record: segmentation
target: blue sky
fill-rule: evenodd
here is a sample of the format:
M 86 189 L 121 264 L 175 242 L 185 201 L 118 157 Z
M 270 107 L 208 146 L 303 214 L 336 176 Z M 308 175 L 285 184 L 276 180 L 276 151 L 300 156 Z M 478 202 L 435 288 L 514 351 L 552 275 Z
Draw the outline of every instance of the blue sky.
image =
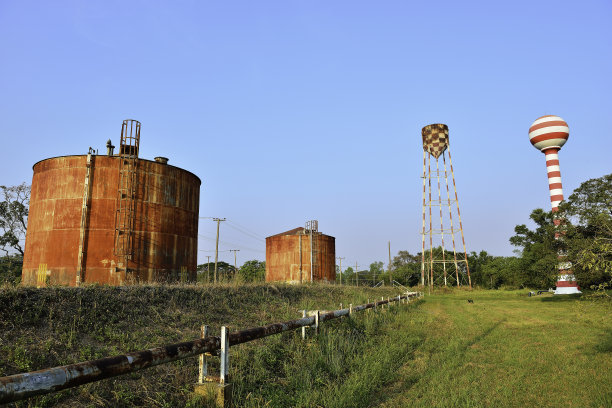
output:
M 611 173 L 612 136 L 602 122 L 612 111 L 612 4 L 608 1 L 419 2 L 399 1 L 14 1 L 0 0 L 0 133 L 5 154 L 0 164 L 0 184 L 12 185 L 31 181 L 33 163 L 48 157 L 86 153 L 89 146 L 103 150 L 106 139 L 119 140 L 121 120 L 132 117 L 142 122 L 141 157 L 168 156 L 171 164 L 192 171 L 202 179 L 200 216 L 225 217 L 231 222 L 221 225 L 221 250 L 239 249 L 238 264 L 250 259 L 266 259 L 263 237 L 299 226 L 309 219 L 319 219 L 320 231 L 336 237 L 336 250 L 345 265 L 386 261 L 388 240 L 394 253 L 403 248 L 415 253 L 420 250 L 422 167 L 421 126 L 439 121 L 450 127 L 450 143 L 468 252 L 484 250 L 496 255 L 513 254 L 508 241 L 516 224 L 526 223 L 532 208 L 550 208 L 544 157 L 528 143 L 528 127 L 538 117 L 549 113 L 563 117 L 570 126 L 570 139 L 559 154 L 566 197 L 583 181 Z M 215 226 L 211 219 L 200 220 L 200 263 L 213 253 Z M 233 254 L 222 251 L 220 259 L 233 262 Z

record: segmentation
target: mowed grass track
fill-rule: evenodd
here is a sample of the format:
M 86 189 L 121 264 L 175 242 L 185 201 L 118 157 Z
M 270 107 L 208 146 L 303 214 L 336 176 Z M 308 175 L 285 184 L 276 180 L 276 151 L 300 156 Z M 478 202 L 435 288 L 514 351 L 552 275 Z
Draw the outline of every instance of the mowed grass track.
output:
M 398 379 L 380 392 L 378 407 L 422 406 L 427 407 L 520 407 L 524 406 L 553 407 L 612 407 L 612 328 L 611 303 L 607 301 L 594 301 L 548 295 L 528 298 L 526 292 L 488 291 L 458 292 L 427 296 L 402 329 L 422 334 L 422 342 L 414 352 L 412 359 L 404 364 L 398 374 Z M 467 298 L 474 299 L 473 305 L 467 302 Z

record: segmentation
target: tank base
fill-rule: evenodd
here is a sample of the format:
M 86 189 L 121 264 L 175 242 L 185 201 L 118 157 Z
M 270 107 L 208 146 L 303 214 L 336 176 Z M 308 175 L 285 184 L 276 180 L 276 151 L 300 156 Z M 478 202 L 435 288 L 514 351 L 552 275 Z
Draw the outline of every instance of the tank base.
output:
M 555 295 L 576 294 L 578 294 L 582 293 L 577 287 L 573 286 L 574 287 L 557 287 L 554 292 Z

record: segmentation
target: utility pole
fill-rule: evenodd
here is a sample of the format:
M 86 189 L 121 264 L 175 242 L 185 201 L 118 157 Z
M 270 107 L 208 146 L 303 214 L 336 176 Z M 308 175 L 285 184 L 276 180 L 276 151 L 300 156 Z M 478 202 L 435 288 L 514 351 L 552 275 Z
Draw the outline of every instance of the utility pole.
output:
M 393 286 L 393 282 L 391 268 L 391 256 L 390 241 L 388 241 L 388 245 L 389 261 L 388 267 L 389 273 L 390 285 Z
M 342 285 L 342 264 L 341 266 L 342 259 L 345 259 L 345 257 L 337 257 L 337 258 L 339 261 L 340 277 L 340 285 Z
M 207 283 L 210 283 L 210 255 L 207 255 Z
M 234 264 L 235 269 L 234 270 L 234 274 L 236 274 L 237 270 L 236 257 L 236 253 L 240 251 L 240 250 L 235 249 L 233 250 L 229 250 L 230 252 L 234 252 L 235 263 Z
M 218 252 L 219 236 L 219 232 L 220 222 L 225 221 L 226 221 L 226 218 L 213 218 L 213 221 L 216 221 L 217 223 L 216 246 L 215 253 L 215 258 L 214 279 L 214 283 L 217 283 L 218 279 L 217 267 L 218 261 Z

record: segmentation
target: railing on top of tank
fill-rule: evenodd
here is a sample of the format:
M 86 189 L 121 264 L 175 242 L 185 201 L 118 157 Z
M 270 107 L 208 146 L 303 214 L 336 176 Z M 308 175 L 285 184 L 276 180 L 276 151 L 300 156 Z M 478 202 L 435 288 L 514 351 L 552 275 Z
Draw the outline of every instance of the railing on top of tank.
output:
M 46 394 L 121 375 L 182 359 L 216 351 L 222 349 L 222 337 L 211 336 L 199 339 L 106 358 L 8 376 L 0 378 L 0 404 L 17 401 L 34 396 Z M 309 316 L 303 311 L 303 318 L 228 333 L 226 328 L 222 327 L 222 334 L 226 333 L 226 348 L 261 338 L 304 327 L 302 334 L 304 336 L 306 327 L 313 326 L 317 332 L 320 323 L 352 314 L 352 313 L 369 309 L 375 309 L 394 302 L 398 302 L 424 296 L 422 292 L 406 292 L 405 294 L 383 300 L 338 310 L 322 312 L 317 310 Z M 222 372 L 221 378 L 225 378 Z

